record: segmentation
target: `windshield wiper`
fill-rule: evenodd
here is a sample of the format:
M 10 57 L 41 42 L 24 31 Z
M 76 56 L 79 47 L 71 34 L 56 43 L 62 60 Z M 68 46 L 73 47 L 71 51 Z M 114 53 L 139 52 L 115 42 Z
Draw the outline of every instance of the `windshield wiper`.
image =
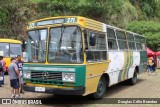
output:
M 61 45 L 62 43 L 62 39 L 65 27 L 62 23 L 61 30 L 61 34 L 59 42 L 59 53 L 60 51 Z

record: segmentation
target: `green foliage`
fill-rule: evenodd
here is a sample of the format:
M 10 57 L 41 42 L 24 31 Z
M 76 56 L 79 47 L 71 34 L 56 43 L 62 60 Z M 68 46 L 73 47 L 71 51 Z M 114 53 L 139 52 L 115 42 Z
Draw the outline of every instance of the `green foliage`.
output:
M 93 18 L 98 16 L 101 21 L 107 23 L 105 22 L 110 23 L 111 20 L 114 15 L 119 13 L 123 6 L 123 4 L 122 0 L 87 0 L 89 8 L 90 7 L 94 7 L 94 10 L 91 10 L 92 14 L 89 15 L 94 16 Z M 90 11 L 87 12 L 90 13 Z
M 43 0 L 45 1 L 38 2 L 37 5 L 38 8 L 37 9 L 38 14 L 37 16 L 38 18 L 42 18 L 51 16 L 68 15 L 79 15 L 87 17 L 103 22 L 113 24 L 111 23 L 116 24 L 120 22 L 117 22 L 122 20 L 118 20 L 119 18 L 119 14 L 121 14 L 120 10 L 121 11 L 123 7 L 123 1 L 121 0 L 79 0 L 81 1 L 77 0 Z M 116 19 L 114 18 L 116 15 Z M 117 19 L 118 21 L 115 20 Z
M 142 14 L 139 15 L 144 15 L 149 19 L 153 18 L 158 17 L 160 18 L 160 10 L 159 12 L 160 8 L 160 0 L 130 0 L 130 1 L 133 5 L 137 7 L 137 9 L 141 9 L 142 13 Z
M 91 18 L 108 24 L 117 26 L 122 28 L 126 28 L 125 27 L 128 23 L 129 22 L 133 20 L 138 20 L 139 17 L 137 16 L 141 16 L 141 12 L 137 12 L 136 8 L 127 0 L 123 1 L 124 0 L 68 0 L 40 0 L 40 3 L 38 0 L 37 5 L 37 17 L 38 19 L 41 18 L 54 16 L 67 15 L 79 15 Z M 32 0 L 34 1 L 36 0 Z
M 137 22 L 132 22 L 128 24 L 127 29 L 134 32 L 141 34 L 143 34 L 146 38 L 148 48 L 149 47 L 155 51 L 157 51 L 158 47 L 160 47 L 160 24 L 156 22 L 150 21 L 135 21 Z
M 26 25 L 28 22 L 30 18 L 30 20 L 34 17 L 35 11 L 34 12 L 35 5 L 32 3 L 28 1 L 30 0 L 7 0 L 3 1 L 0 1 L 0 18 L 1 16 L 0 21 L 0 35 L 1 37 L 10 38 L 15 38 L 19 37 L 18 38 L 23 35 L 24 35 L 23 32 L 25 31 Z
M 36 3 L 44 1 L 45 0 L 31 0 L 31 1 Z
M 160 0 L 0 0 L 0 35 L 2 36 L 9 37 L 9 38 L 13 36 L 16 37 L 20 35 L 24 35 L 23 31 L 24 32 L 26 28 L 26 23 L 27 25 L 28 21 L 42 18 L 49 17 L 67 15 L 78 15 L 87 17 L 112 25 L 122 28 L 127 28 L 132 31 L 135 32 L 146 35 L 147 41 L 147 45 L 154 48 L 155 51 L 157 49 L 155 45 L 159 46 L 159 44 L 158 40 L 160 30 L 160 26 L 157 22 L 160 22 Z M 154 22 L 155 20 L 157 23 Z
M 46 0 L 38 3 L 37 4 L 38 9 L 37 7 L 38 16 L 36 17 L 41 18 L 52 16 L 68 15 L 72 15 L 73 13 L 74 12 L 75 12 L 77 8 L 78 0 L 69 0 L 71 1 L 65 0 Z

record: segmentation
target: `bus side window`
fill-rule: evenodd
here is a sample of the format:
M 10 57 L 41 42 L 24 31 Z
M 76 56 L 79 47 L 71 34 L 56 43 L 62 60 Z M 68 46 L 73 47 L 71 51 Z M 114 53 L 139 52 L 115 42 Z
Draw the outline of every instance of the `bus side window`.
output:
M 95 46 L 96 44 L 96 35 L 93 33 L 92 33 L 89 38 L 90 47 L 91 46 Z
M 128 49 L 126 35 L 125 37 L 125 32 L 123 31 L 116 30 L 116 35 L 118 40 L 119 48 L 120 49 L 124 50 L 122 49 Z
M 107 60 L 107 56 L 106 53 L 107 53 L 105 37 L 106 35 L 102 33 L 94 32 L 84 32 L 85 44 L 85 49 L 87 62 L 91 62 L 102 61 Z
M 144 38 L 142 38 L 138 35 L 135 34 L 134 37 L 135 35 L 135 41 L 137 50 L 142 50 L 143 49 L 142 44 L 143 44 L 143 40 L 140 40 Z
M 135 47 L 134 37 L 132 33 L 126 33 L 129 47 L 129 49 L 133 50 L 137 49 Z
M 108 40 L 108 47 L 109 49 L 113 49 L 112 42 Z
M 117 50 L 118 49 L 116 39 L 115 33 L 113 29 L 109 28 L 107 28 L 107 32 L 108 42 L 108 46 L 109 50 Z

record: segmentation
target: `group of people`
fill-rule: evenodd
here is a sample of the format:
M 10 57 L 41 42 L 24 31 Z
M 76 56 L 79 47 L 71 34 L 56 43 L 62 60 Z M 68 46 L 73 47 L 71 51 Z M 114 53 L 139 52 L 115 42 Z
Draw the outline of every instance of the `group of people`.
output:
M 148 58 L 148 74 L 151 75 L 152 74 L 157 75 L 155 71 L 156 71 L 156 64 L 153 57 L 149 57 L 151 58 Z
M 20 93 L 25 93 L 22 91 L 22 87 L 23 81 L 22 76 L 23 72 L 22 74 L 22 68 L 23 60 L 21 60 L 21 55 L 18 55 L 17 58 L 13 57 L 11 59 L 11 63 L 8 68 L 9 79 L 10 79 L 11 92 L 12 96 L 11 94 L 11 98 L 22 98 L 20 95 Z M 4 60 L 3 61 L 3 56 L 0 56 L 1 60 L 0 58 L 0 79 L 1 77 L 0 83 L 0 87 L 3 83 L 4 85 L 4 73 L 6 69 L 5 68 L 5 64 L 6 64 Z M 1 66 L 3 66 L 3 69 L 1 69 Z

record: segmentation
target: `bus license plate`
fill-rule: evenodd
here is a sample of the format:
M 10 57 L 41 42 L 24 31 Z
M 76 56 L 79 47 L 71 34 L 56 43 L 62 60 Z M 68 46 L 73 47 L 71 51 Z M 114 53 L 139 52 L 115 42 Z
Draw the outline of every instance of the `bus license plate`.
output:
M 35 87 L 35 91 L 40 92 L 45 92 L 45 87 Z

